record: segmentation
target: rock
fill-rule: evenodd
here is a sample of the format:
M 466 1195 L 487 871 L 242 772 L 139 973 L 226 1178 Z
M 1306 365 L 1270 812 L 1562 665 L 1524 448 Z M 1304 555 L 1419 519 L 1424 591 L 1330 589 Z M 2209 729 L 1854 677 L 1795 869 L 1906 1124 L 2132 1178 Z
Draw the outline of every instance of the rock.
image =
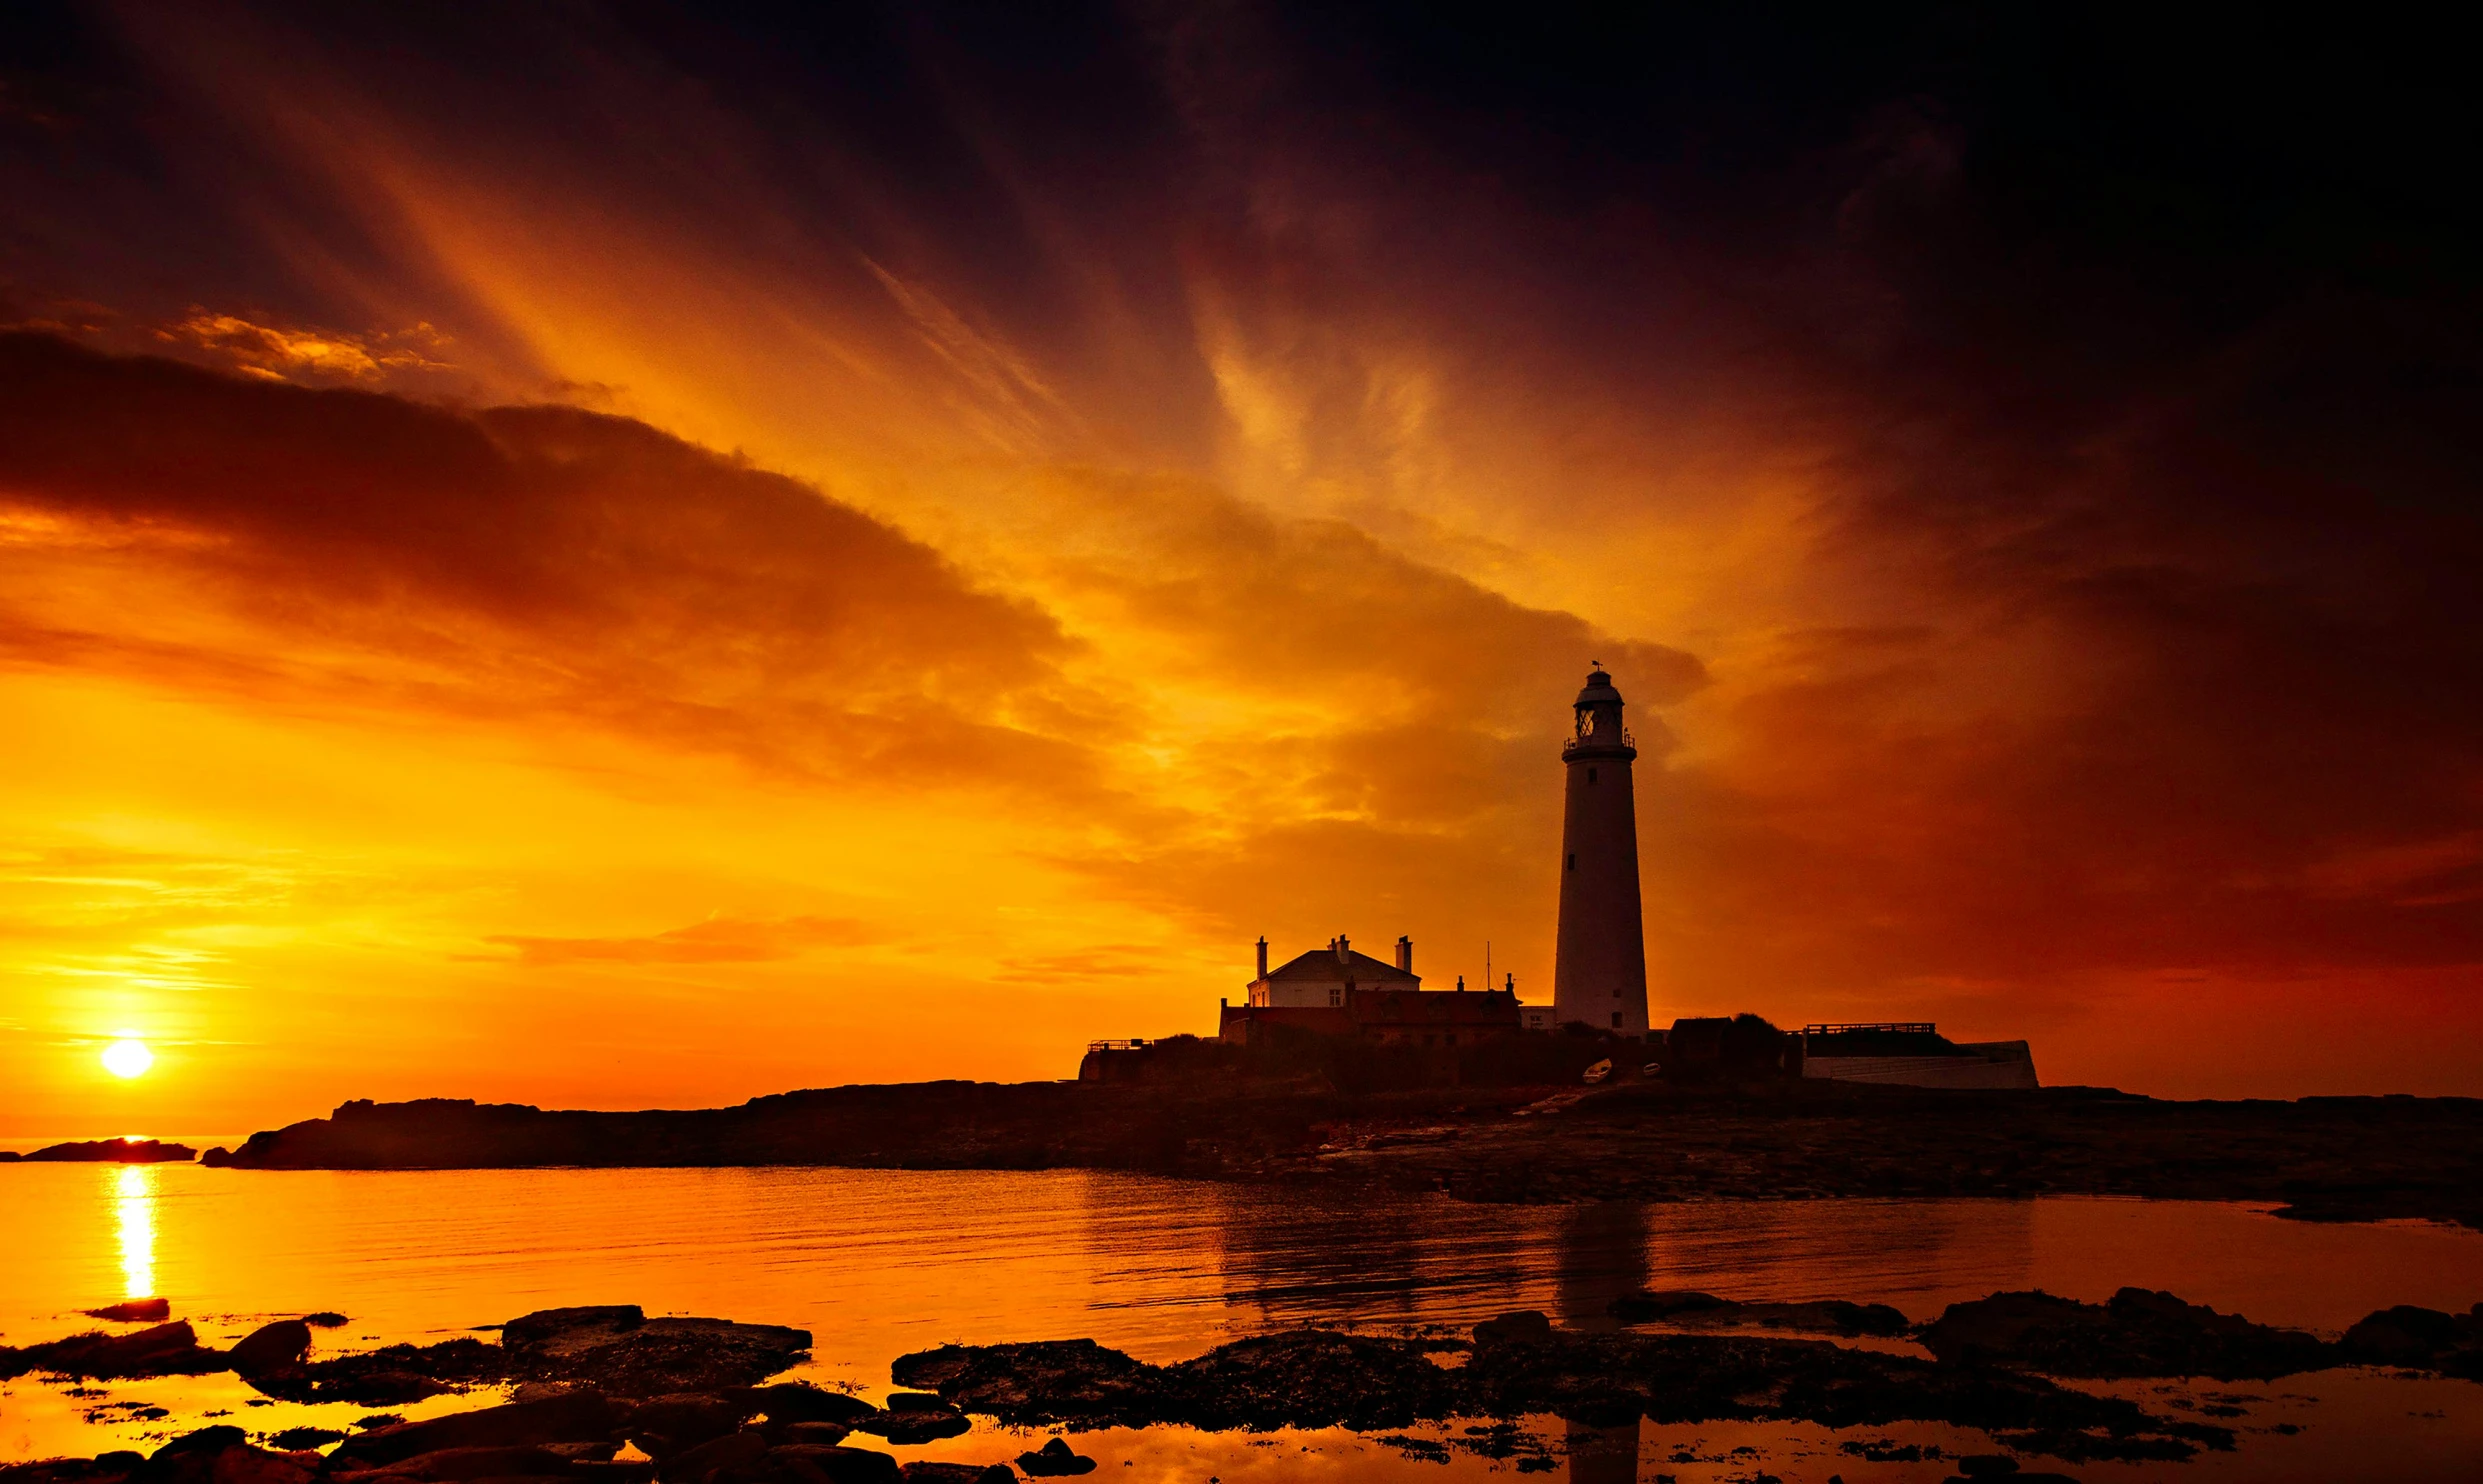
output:
M 770 1451 L 770 1444 L 757 1430 L 740 1430 L 724 1436 L 711 1439 L 659 1462 L 658 1474 L 665 1484 L 687 1484 L 723 1470 L 751 1464 Z
M 313 1426 L 296 1426 L 276 1432 L 267 1439 L 270 1444 L 283 1451 L 299 1451 L 315 1449 L 330 1443 L 341 1441 L 348 1434 L 338 1430 Z
M 1533 1343 L 1549 1339 L 1552 1329 L 1549 1318 L 1540 1310 L 1511 1311 L 1477 1324 L 1472 1331 L 1475 1344 Z
M 884 1410 L 901 1413 L 915 1411 L 950 1411 L 950 1404 L 943 1398 L 932 1392 L 892 1392 L 883 1403 Z
M 621 1420 L 609 1399 L 594 1391 L 576 1391 L 534 1401 L 518 1402 L 386 1427 L 367 1432 L 340 1445 L 333 1456 L 340 1466 L 349 1463 L 370 1467 L 451 1448 L 535 1445 L 605 1439 L 613 1434 Z
M 829 1391 L 800 1382 L 787 1382 L 748 1388 L 746 1393 L 756 1410 L 779 1422 L 835 1422 L 848 1424 L 877 1410 L 870 1404 L 846 1393 Z
M 894 1445 L 917 1445 L 965 1433 L 973 1425 L 962 1413 L 943 1405 L 935 1410 L 924 1409 L 884 1412 L 856 1421 L 853 1430 L 877 1434 Z
M 90 1459 L 64 1458 L 0 1465 L 0 1484 L 114 1484 L 125 1479 L 145 1461 L 143 1455 L 121 1452 Z
M 777 1470 L 779 1478 L 797 1480 L 801 1484 L 894 1484 L 903 1477 L 894 1457 L 874 1450 L 837 1446 L 791 1446 L 772 1450 L 763 1462 Z
M 505 1323 L 502 1334 L 511 1374 L 536 1379 L 586 1381 L 619 1396 L 640 1396 L 749 1387 L 791 1366 L 808 1353 L 812 1336 L 798 1329 L 703 1318 L 646 1319 L 637 1305 L 547 1309 Z
M 613 1459 L 621 1444 L 616 1440 L 607 1439 L 598 1441 L 585 1441 L 542 1445 L 551 1452 L 573 1463 L 584 1462 L 607 1462 Z
M 1732 1301 L 1699 1291 L 1673 1290 L 1646 1291 L 1640 1290 L 1613 1300 L 1606 1308 L 1612 1316 L 1631 1322 L 1642 1322 L 1670 1318 L 1680 1314 L 1716 1309 L 1734 1307 Z
M 607 1457 L 599 1459 L 580 1459 L 571 1461 L 566 1477 L 581 1484 L 645 1484 L 655 1478 L 656 1464 L 643 1460 L 619 1460 Z
M 1464 1367 L 1444 1370 L 1427 1359 L 1436 1342 L 1305 1332 L 1242 1341 L 1171 1366 L 1151 1366 L 1085 1341 L 941 1348 L 902 1357 L 891 1368 L 900 1385 L 932 1387 L 953 1403 L 1012 1425 L 1126 1426 L 1177 1423 L 1212 1429 L 1346 1426 L 1371 1430 L 1462 1416 L 1508 1418 L 1547 1413 L 1586 1423 L 1800 1420 L 1841 1428 L 1926 1420 L 1986 1431 L 2010 1447 L 2074 1459 L 2166 1460 L 2233 1445 L 2230 1428 L 2158 1415 L 2125 1398 L 2089 1394 L 2015 1371 L 1947 1365 L 1825 1342 L 1756 1336 L 1554 1331 L 1540 1344 L 1476 1345 Z
M 156 1298 L 135 1299 L 107 1306 L 81 1311 L 85 1316 L 117 1322 L 160 1322 L 170 1318 L 170 1305 L 168 1299 Z
M 228 1368 L 226 1353 L 198 1346 L 193 1328 L 187 1321 L 177 1321 L 118 1336 L 94 1332 L 27 1347 L 15 1353 L 15 1368 L 99 1379 L 135 1378 L 181 1374 L 204 1374 Z
M 150 1457 L 150 1462 L 160 1462 L 188 1456 L 209 1456 L 234 1446 L 247 1446 L 246 1435 L 241 1427 L 230 1425 L 213 1425 L 178 1436 L 162 1445 Z
M 1750 1327 L 1805 1332 L 1851 1335 L 1896 1336 L 1905 1333 L 1910 1325 L 1904 1313 L 1886 1304 L 1859 1304 L 1843 1300 L 1743 1303 L 1696 1291 L 1643 1291 L 1622 1296 L 1608 1304 L 1606 1312 L 1626 1322 L 1663 1322 L 1686 1327 Z
M 904 1464 L 900 1471 L 905 1484 L 1015 1484 L 1016 1476 L 1007 1464 L 975 1465 L 950 1462 L 918 1461 Z
M 834 1446 L 843 1442 L 853 1429 L 842 1423 L 806 1421 L 771 1425 L 769 1431 L 772 1438 L 780 1445 Z
M 347 1316 L 335 1311 L 321 1311 L 303 1316 L 303 1322 L 317 1328 L 340 1328 L 349 1322 Z
M 2432 1365 L 2442 1357 L 2483 1338 L 2476 1333 L 2476 1315 L 2456 1315 L 2433 1309 L 2402 1305 L 2372 1313 L 2347 1330 L 2339 1346 L 2348 1358 L 2367 1363 L 2420 1367 Z
M 235 1344 L 228 1353 L 233 1369 L 245 1377 L 268 1374 L 294 1366 L 306 1356 L 311 1344 L 311 1329 L 303 1320 L 280 1320 L 262 1326 Z
M 2124 1287 L 2104 1306 L 2085 1304 L 2039 1292 L 2010 1292 L 1952 1306 L 1919 1333 L 1920 1341 L 1943 1363 L 2012 1366 L 2051 1375 L 2090 1378 L 2201 1376 L 2223 1380 L 2268 1379 L 2337 1364 L 2337 1348 L 2306 1333 L 2263 1326 L 2158 1292 Z
M 1055 1477 L 1081 1475 L 1091 1472 L 1096 1468 L 1095 1460 L 1075 1453 L 1061 1437 L 1053 1437 L 1041 1449 L 1019 1454 L 1017 1461 L 1019 1466 L 1029 1477 Z
M 703 1393 L 677 1393 L 645 1399 L 629 1407 L 626 1426 L 632 1440 L 658 1461 L 734 1432 L 758 1409 L 744 1392 L 734 1397 Z
M 399 1459 L 387 1466 L 390 1474 L 428 1481 L 467 1481 L 489 1478 L 558 1476 L 567 1473 L 571 1461 L 548 1447 L 523 1445 L 448 1447 Z
M 630 1332 L 642 1326 L 646 1319 L 639 1305 L 604 1305 L 600 1306 L 577 1306 L 535 1311 L 501 1325 L 502 1344 L 513 1350 L 539 1348 L 587 1333 L 609 1336 Z
M 467 1385 L 503 1380 L 508 1376 L 508 1360 L 502 1348 L 466 1337 L 427 1346 L 396 1344 L 371 1352 L 344 1355 L 256 1374 L 244 1373 L 250 1385 L 268 1395 L 299 1402 L 350 1402 L 370 1406 L 402 1405 Z
M 2019 1474 L 2020 1465 L 2015 1458 L 2000 1454 L 1974 1454 L 1958 1456 L 1955 1461 L 1958 1474 L 1978 1479 Z
M 1110 1419 L 1151 1413 L 1164 1387 L 1160 1370 L 1086 1339 L 971 1347 L 950 1345 L 902 1356 L 892 1364 L 892 1378 L 902 1385 L 932 1389 L 960 1408 L 998 1416 L 1003 1421 L 1044 1422 L 1085 1418 Z

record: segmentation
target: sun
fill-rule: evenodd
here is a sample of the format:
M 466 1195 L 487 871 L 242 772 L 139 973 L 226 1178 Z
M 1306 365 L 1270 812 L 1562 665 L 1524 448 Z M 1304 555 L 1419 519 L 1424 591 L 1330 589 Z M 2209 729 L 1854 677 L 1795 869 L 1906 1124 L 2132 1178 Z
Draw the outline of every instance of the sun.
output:
M 101 1054 L 102 1065 L 115 1076 L 125 1079 L 135 1078 L 146 1072 L 152 1065 L 154 1058 L 150 1049 L 142 1042 L 134 1040 L 121 1040 L 108 1045 Z

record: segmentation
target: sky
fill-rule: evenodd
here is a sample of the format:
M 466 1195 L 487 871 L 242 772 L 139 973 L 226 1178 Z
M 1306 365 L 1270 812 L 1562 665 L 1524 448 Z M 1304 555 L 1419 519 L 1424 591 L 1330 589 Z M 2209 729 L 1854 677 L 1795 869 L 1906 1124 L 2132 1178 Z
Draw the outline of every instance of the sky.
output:
M 1631 705 L 1653 1018 L 1756 1010 L 1779 1023 L 1930 1018 L 1959 1039 L 2029 1038 L 2044 1079 L 2180 1096 L 2483 1092 L 2483 324 L 2472 108 L 2454 53 L 2365 23 L 2039 6 L 1587 11 L 1138 1 L 1114 5 L 15 6 L 0 24 L 0 1077 L 0 1138 L 246 1132 L 361 1097 L 460 1096 L 576 1107 L 698 1106 L 840 1081 L 1068 1077 L 1088 1039 L 1210 1031 L 1264 933 L 1279 960 L 1344 933 L 1376 953 L 1405 933 L 1431 985 L 1491 972 L 1548 1001 L 1567 706 L 1597 660 Z M 155 1067 L 124 1082 L 97 1060 L 114 1039 L 146 1040 Z

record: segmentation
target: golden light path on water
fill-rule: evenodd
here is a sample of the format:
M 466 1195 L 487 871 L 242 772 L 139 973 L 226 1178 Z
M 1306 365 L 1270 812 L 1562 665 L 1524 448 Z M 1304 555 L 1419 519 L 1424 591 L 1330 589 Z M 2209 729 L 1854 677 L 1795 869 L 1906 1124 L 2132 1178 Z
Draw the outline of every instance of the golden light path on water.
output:
M 155 1256 L 158 1167 L 151 1165 L 124 1165 L 116 1170 L 113 1199 L 116 1209 L 121 1269 L 125 1298 L 137 1299 L 156 1295 Z

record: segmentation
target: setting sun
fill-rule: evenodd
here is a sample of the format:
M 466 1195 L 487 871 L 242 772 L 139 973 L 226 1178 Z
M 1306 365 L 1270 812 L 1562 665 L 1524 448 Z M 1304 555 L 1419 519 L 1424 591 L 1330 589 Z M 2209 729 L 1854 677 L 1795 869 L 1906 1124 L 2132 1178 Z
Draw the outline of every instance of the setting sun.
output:
M 133 1079 L 145 1073 L 151 1066 L 154 1059 L 151 1051 L 143 1042 L 132 1040 L 120 1040 L 106 1047 L 101 1055 L 102 1065 L 115 1076 L 125 1079 Z

